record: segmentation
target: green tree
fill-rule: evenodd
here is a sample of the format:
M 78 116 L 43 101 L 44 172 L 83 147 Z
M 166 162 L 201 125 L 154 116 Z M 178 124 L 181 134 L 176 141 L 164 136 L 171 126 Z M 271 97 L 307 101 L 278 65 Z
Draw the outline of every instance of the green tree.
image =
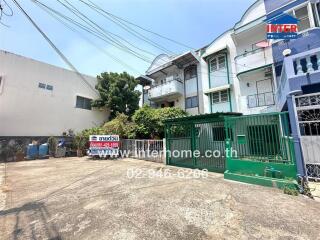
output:
M 144 105 L 143 107 L 139 109 L 134 113 L 133 118 L 132 118 L 135 124 L 135 132 L 137 137 L 145 139 L 146 138 L 154 138 L 155 136 L 155 129 L 157 121 L 154 117 L 155 111 L 156 110 L 147 105 Z
M 164 122 L 166 119 L 180 117 L 187 116 L 187 114 L 184 110 L 175 107 L 165 108 L 154 109 L 146 105 L 145 105 L 134 113 L 133 118 L 135 125 L 135 131 L 138 138 L 164 138 Z
M 185 111 L 179 108 L 175 107 L 166 107 L 168 108 L 164 108 L 156 109 L 154 117 L 156 120 L 156 126 L 155 130 L 156 134 L 159 138 L 164 138 L 164 122 L 166 119 L 183 117 L 189 115 Z
M 139 108 L 139 98 L 141 93 L 135 89 L 138 84 L 134 77 L 125 72 L 121 73 L 105 72 L 98 76 L 97 75 L 98 83 L 96 87 L 100 94 L 100 99 L 93 101 L 92 106 L 95 107 L 105 107 L 109 108 L 111 112 L 110 119 L 116 118 L 117 113 L 124 113 L 129 116 L 132 116 L 135 111 Z
M 118 113 L 116 117 L 112 120 L 108 122 L 107 122 L 102 126 L 102 130 L 104 134 L 113 134 L 121 136 L 119 137 L 122 138 L 134 138 L 135 136 L 135 131 L 134 133 L 135 125 L 133 122 L 130 122 L 128 116 L 122 113 Z

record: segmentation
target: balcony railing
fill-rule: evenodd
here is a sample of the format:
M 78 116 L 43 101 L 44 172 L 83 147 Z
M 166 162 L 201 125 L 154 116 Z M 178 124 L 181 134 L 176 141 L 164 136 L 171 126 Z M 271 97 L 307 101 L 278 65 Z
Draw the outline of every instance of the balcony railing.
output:
M 301 86 L 320 82 L 320 48 L 317 48 L 297 54 L 285 58 L 282 70 L 281 76 L 278 83 L 278 88 L 276 93 L 276 97 L 277 107 L 280 111 L 284 105 L 286 101 L 286 97 L 288 93 L 294 91 L 301 90 Z
M 274 92 L 265 92 L 267 93 L 262 93 L 258 94 L 250 95 L 247 96 L 247 100 L 248 108 L 253 108 L 266 106 L 270 106 L 275 104 L 275 101 Z
M 184 90 L 182 81 L 178 78 L 173 80 L 172 80 L 159 85 L 152 86 L 150 90 L 149 91 L 149 99 L 152 100 L 160 100 L 165 97 L 171 96 L 175 97 L 174 96 L 178 97 L 183 95 Z
M 235 57 L 235 61 L 238 74 L 244 72 L 249 71 L 256 68 L 261 67 L 265 65 L 272 64 L 273 60 L 271 47 L 266 47 L 268 48 L 259 48 L 243 54 L 239 55 Z

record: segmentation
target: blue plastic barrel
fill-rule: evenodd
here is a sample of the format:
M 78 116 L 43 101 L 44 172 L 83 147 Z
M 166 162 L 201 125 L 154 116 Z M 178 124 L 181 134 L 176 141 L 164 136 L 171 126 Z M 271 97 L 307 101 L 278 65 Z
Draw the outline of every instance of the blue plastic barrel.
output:
M 27 148 L 27 159 L 36 159 L 38 155 L 38 149 L 37 145 L 29 144 Z
M 44 143 L 46 144 L 43 144 L 39 146 L 39 158 L 43 158 L 48 156 L 48 143 Z

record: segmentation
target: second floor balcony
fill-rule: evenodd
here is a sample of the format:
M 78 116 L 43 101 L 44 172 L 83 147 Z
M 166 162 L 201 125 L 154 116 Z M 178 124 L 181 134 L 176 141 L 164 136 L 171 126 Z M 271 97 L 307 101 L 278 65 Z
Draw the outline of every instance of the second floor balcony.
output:
M 270 106 L 275 104 L 274 93 L 275 92 L 267 92 L 263 93 L 255 94 L 247 96 L 247 100 L 248 108 L 252 108 L 261 107 Z
M 152 101 L 160 101 L 171 97 L 173 98 L 183 96 L 184 92 L 184 88 L 183 83 L 180 78 L 172 80 L 159 85 L 152 86 L 149 90 L 149 99 Z
M 272 47 L 267 47 L 265 48 L 258 48 L 248 52 L 246 52 L 242 54 L 235 57 L 235 62 L 237 70 L 237 73 L 240 74 L 263 66 L 268 65 L 273 63 L 272 51 Z
M 286 102 L 286 98 L 289 93 L 295 91 L 301 91 L 307 86 L 311 86 L 320 83 L 320 48 L 316 48 L 311 50 L 290 56 L 285 58 L 283 64 L 281 75 L 278 81 L 277 87 L 276 98 L 277 109 L 282 110 Z

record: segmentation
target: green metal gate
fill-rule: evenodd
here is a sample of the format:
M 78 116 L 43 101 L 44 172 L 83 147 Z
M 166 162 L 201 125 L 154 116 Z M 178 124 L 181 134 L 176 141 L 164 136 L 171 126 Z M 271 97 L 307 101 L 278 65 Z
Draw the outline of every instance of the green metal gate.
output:
M 295 160 L 293 140 L 290 134 L 289 121 L 287 112 L 271 113 L 252 115 L 237 117 L 225 117 L 225 128 L 233 131 L 227 131 L 226 142 L 226 148 L 229 153 L 227 157 L 227 162 L 226 171 L 224 175 L 226 179 L 241 181 L 251 183 L 255 183 L 268 186 L 272 186 L 276 183 L 281 187 L 288 183 L 283 182 L 286 179 L 295 179 L 297 173 Z
M 214 114 L 210 114 L 172 119 L 167 120 L 165 123 L 167 164 L 177 166 L 193 168 L 206 169 L 210 171 L 221 172 L 222 174 L 225 170 L 225 145 L 226 133 L 224 125 L 224 116 L 238 116 L 241 114 L 231 113 L 216 113 Z

